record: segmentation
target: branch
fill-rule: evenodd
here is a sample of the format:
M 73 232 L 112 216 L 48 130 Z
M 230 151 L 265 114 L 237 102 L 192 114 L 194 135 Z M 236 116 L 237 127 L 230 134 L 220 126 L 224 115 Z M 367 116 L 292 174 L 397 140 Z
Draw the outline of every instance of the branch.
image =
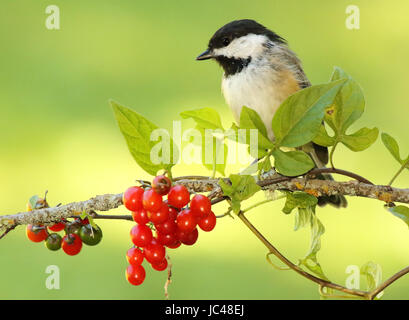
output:
M 293 178 L 280 176 L 277 178 L 258 181 L 258 184 L 265 190 L 277 190 L 304 191 L 315 196 L 330 195 L 342 195 L 363 197 L 377 199 L 388 203 L 395 202 L 409 203 L 409 189 L 400 189 L 387 186 L 373 185 L 355 181 L 342 182 L 326 180 L 302 178 Z M 117 208 L 122 205 L 122 194 L 107 194 L 97 196 L 86 201 L 76 202 L 61 206 L 41 209 L 28 212 L 21 212 L 16 214 L 0 216 L 0 229 L 7 229 L 13 226 L 20 225 L 35 224 L 33 225 L 46 224 L 60 221 L 65 218 L 76 216 L 83 212 L 102 211 L 107 211 Z M 207 177 L 183 177 L 183 179 L 176 178 L 177 183 L 184 185 L 192 192 L 211 192 L 213 205 L 226 199 L 223 195 L 217 179 L 211 179 Z M 98 215 L 97 219 L 114 219 L 115 216 L 110 216 Z M 116 216 L 117 219 L 131 220 L 130 216 Z
M 289 181 L 283 181 L 275 183 L 270 183 L 271 181 L 262 181 L 258 184 L 268 190 L 278 190 L 303 191 L 311 194 L 315 196 L 332 195 L 338 195 L 355 196 L 376 199 L 389 203 L 394 202 L 409 203 L 409 189 L 400 189 L 387 186 L 366 184 L 361 182 L 355 181 L 340 182 L 336 181 L 322 180 L 317 179 L 311 180 L 304 178 L 296 178 Z
M 66 205 L 47 208 L 27 212 L 23 212 L 12 215 L 0 216 L 0 229 L 4 228 L 8 229 L 12 226 L 32 224 L 37 225 L 48 224 L 60 221 L 64 219 L 79 215 L 84 211 L 89 213 L 93 211 L 108 211 L 116 208 L 122 205 L 122 194 L 108 194 L 97 196 L 86 201 L 70 203 Z

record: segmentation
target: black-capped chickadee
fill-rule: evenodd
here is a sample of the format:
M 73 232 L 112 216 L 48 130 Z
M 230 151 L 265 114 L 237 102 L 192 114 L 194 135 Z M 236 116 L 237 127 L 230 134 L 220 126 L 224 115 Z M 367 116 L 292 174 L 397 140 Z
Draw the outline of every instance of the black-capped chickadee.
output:
M 239 123 L 241 110 L 243 106 L 253 109 L 258 113 L 265 125 L 270 139 L 275 139 L 272 130 L 272 121 L 274 114 L 282 102 L 289 96 L 295 92 L 311 85 L 302 68 L 301 63 L 294 52 L 290 50 L 285 40 L 274 32 L 253 20 L 244 19 L 231 22 L 216 31 L 209 42 L 207 50 L 198 56 L 197 60 L 215 59 L 224 70 L 222 82 L 222 91 L 226 101 L 233 113 L 235 120 Z M 324 167 L 328 162 L 328 150 L 324 147 L 311 143 L 302 149 L 309 153 L 318 168 Z M 346 207 L 347 202 L 344 196 L 325 196 L 319 198 L 319 205 L 331 204 L 337 207 Z M 322 175 L 322 179 L 332 179 L 331 175 Z

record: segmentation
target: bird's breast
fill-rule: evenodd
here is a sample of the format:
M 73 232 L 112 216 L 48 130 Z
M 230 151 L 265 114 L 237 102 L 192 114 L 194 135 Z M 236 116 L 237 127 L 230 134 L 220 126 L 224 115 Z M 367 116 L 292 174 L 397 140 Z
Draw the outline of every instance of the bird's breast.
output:
M 271 141 L 274 137 L 271 126 L 273 117 L 280 104 L 291 94 L 300 89 L 297 80 L 289 70 L 275 70 L 269 66 L 250 66 L 242 71 L 231 76 L 223 77 L 222 84 L 222 89 L 226 102 L 230 107 L 237 123 L 239 123 L 242 107 L 245 106 L 254 110 L 259 114 L 266 127 Z

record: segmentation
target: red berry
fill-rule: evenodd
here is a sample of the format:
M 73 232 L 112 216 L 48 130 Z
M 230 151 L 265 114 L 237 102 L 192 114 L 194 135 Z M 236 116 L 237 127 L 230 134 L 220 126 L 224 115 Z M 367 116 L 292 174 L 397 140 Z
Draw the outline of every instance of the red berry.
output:
M 169 205 L 171 205 L 177 208 L 181 208 L 185 206 L 189 203 L 190 197 L 189 191 L 188 190 L 185 186 L 181 185 L 176 185 L 171 188 L 168 194 L 168 201 Z
M 160 262 L 156 264 L 151 264 L 152 268 L 158 271 L 163 271 L 167 268 L 168 264 L 166 257 L 165 259 L 164 259 Z
M 146 275 L 145 269 L 140 265 L 136 266 L 132 265 L 129 265 L 126 270 L 126 278 L 129 283 L 136 286 L 141 284 L 144 282 Z
M 136 211 L 142 208 L 142 197 L 144 193 L 144 189 L 134 186 L 129 188 L 123 193 L 123 198 L 122 196 L 123 203 L 128 210 L 132 211 Z
M 159 224 L 155 224 L 155 227 L 158 232 L 165 234 L 171 234 L 176 232 L 177 230 L 177 225 L 175 221 L 176 220 L 171 220 L 169 219 L 163 223 Z
M 167 194 L 168 193 L 170 189 L 172 184 L 171 180 L 167 177 L 163 175 L 160 175 L 155 177 L 152 183 L 152 187 L 155 192 L 162 196 Z
M 39 226 L 27 225 L 26 232 L 28 239 L 34 242 L 40 242 L 45 240 L 48 236 L 48 234 L 45 227 L 43 226 Z
M 190 203 L 190 208 L 192 212 L 196 217 L 201 218 L 202 218 L 208 215 L 211 211 L 211 201 L 205 196 L 200 194 L 196 194 L 192 199 Z
M 77 254 L 81 251 L 82 247 L 82 241 L 78 235 L 72 233 L 64 236 L 62 240 L 62 248 L 65 253 L 72 256 Z
M 162 205 L 158 212 L 148 212 L 148 216 L 150 220 L 151 221 L 155 224 L 160 224 L 166 222 L 169 218 L 169 214 L 168 205 L 164 203 L 162 203 Z
M 144 225 L 137 224 L 132 228 L 130 233 L 131 239 L 135 246 L 140 247 L 144 247 L 150 244 L 153 238 L 151 229 L 148 226 Z
M 168 205 L 169 216 L 169 220 L 171 220 L 175 221 L 177 217 L 179 211 L 172 207 L 169 207 Z
M 144 253 L 146 260 L 152 264 L 158 263 L 162 261 L 165 257 L 166 253 L 166 250 L 164 246 L 159 243 L 155 242 L 154 242 L 150 244 L 145 248 L 144 249 Z
M 178 240 L 175 233 L 166 234 L 159 232 L 157 232 L 157 240 L 159 244 L 166 245 L 170 245 L 174 243 Z
M 148 223 L 149 221 L 148 215 L 147 211 L 143 208 L 140 208 L 139 210 L 132 212 L 132 214 L 133 220 L 139 224 L 141 224 L 143 225 Z
M 197 241 L 198 237 L 198 231 L 196 227 L 192 232 L 186 232 L 179 230 L 178 231 L 176 235 L 181 242 L 186 245 L 192 245 Z
M 61 222 L 60 222 L 58 223 L 57 223 L 51 226 L 48 226 L 48 229 L 54 232 L 58 232 L 64 230 L 65 226 L 65 223 Z
M 148 189 L 143 193 L 142 202 L 144 208 L 149 212 L 156 212 L 160 210 L 163 203 L 162 198 L 163 197 L 158 194 L 152 189 Z
M 181 243 L 181 241 L 180 240 L 176 240 L 174 243 L 166 245 L 168 248 L 175 249 L 179 247 L 180 247 Z
M 207 216 L 199 220 L 198 223 L 199 227 L 204 231 L 208 232 L 213 230 L 216 224 L 216 219 L 217 221 L 215 214 L 211 211 Z
M 178 229 L 187 233 L 191 232 L 192 231 L 196 228 L 197 224 L 196 219 L 193 215 L 191 211 L 192 210 L 186 209 L 179 213 L 176 220 L 177 222 Z
M 130 248 L 127 252 L 126 256 L 127 258 L 128 263 L 132 265 L 141 265 L 144 259 L 144 255 L 142 251 L 138 248 Z

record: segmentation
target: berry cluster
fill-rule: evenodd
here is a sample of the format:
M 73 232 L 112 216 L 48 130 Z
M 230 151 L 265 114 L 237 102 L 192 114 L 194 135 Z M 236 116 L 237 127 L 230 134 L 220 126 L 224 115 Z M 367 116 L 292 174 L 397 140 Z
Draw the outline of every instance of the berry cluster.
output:
M 66 219 L 49 226 L 37 225 L 28 225 L 26 229 L 26 234 L 29 240 L 36 242 L 40 242 L 44 241 L 47 248 L 52 251 L 56 251 L 62 248 L 65 253 L 72 256 L 77 254 L 82 250 L 83 243 L 90 246 L 97 245 L 102 239 L 102 230 L 96 225 L 91 225 L 88 218 L 75 218 L 74 220 L 70 221 Z M 27 210 L 39 209 L 48 207 L 48 204 L 45 199 L 33 196 L 27 206 Z M 63 237 L 56 232 L 64 231 L 66 233 Z
M 136 285 L 142 284 L 146 275 L 142 262 L 146 259 L 155 270 L 162 271 L 166 269 L 168 264 L 165 247 L 173 249 L 178 248 L 181 244 L 192 245 L 198 240 L 198 227 L 204 231 L 208 232 L 214 229 L 216 222 L 216 216 L 211 210 L 211 201 L 205 196 L 197 193 L 191 200 L 189 190 L 183 185 L 172 185 L 172 181 L 164 175 L 155 177 L 150 188 L 145 189 L 135 186 L 128 188 L 123 194 L 123 203 L 127 209 L 131 211 L 134 220 L 137 224 L 131 229 L 130 234 L 134 247 L 128 250 L 127 257 L 129 265 L 126 271 L 126 277 L 129 283 Z M 167 194 L 167 200 L 163 199 Z M 155 231 L 155 236 L 151 231 Z

